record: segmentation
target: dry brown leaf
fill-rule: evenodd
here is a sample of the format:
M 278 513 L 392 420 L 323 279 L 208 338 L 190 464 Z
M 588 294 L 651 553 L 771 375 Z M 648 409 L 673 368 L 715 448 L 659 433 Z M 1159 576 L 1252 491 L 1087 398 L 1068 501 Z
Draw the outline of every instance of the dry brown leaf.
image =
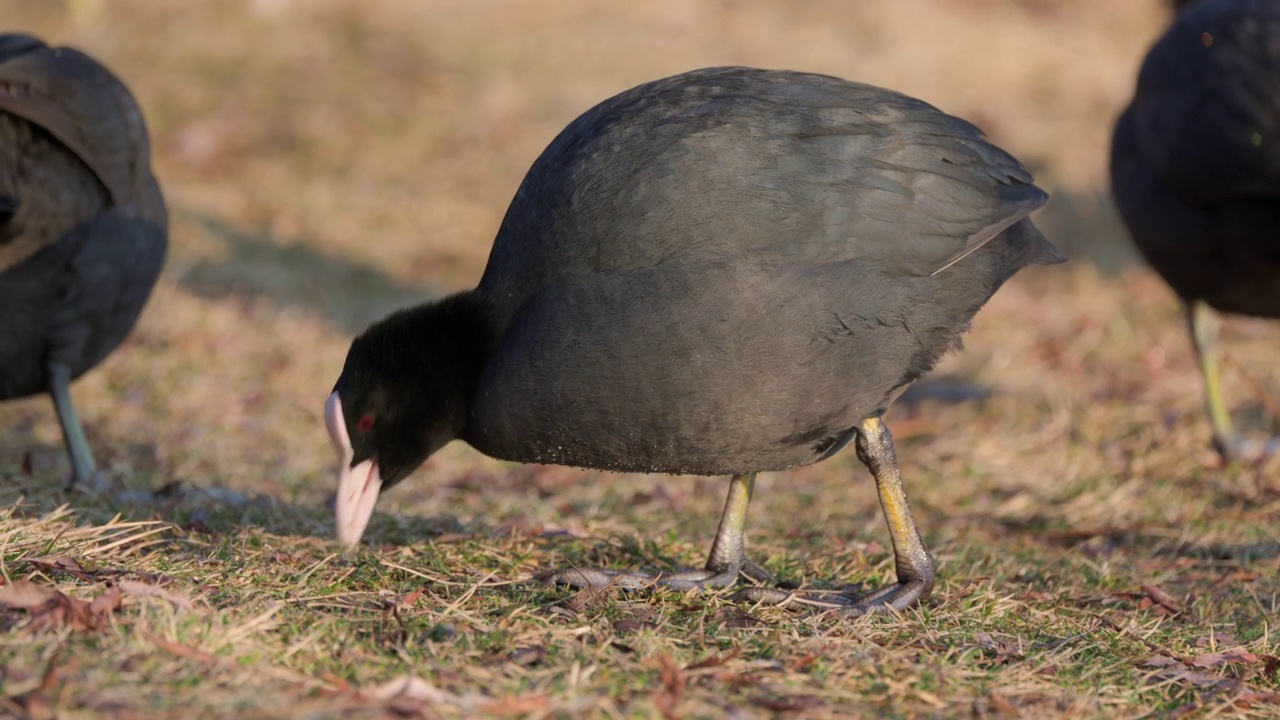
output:
M 94 630 L 98 628 L 102 620 L 121 607 L 122 597 L 119 588 L 113 585 L 89 603 L 66 595 L 55 589 L 26 582 L 17 582 L 0 588 L 0 603 L 28 610 L 31 620 L 29 627 L 35 631 L 56 629 L 66 625 L 78 630 Z
M 1192 670 L 1182 665 L 1161 669 L 1154 675 L 1155 679 L 1162 681 L 1180 681 L 1189 683 L 1198 687 L 1211 687 L 1223 682 L 1223 678 L 1213 675 Z
M 1020 711 L 1014 704 L 997 691 L 991 691 L 988 696 L 988 700 L 992 709 L 997 712 L 1015 717 L 1020 717 Z
M 1250 692 L 1248 693 L 1243 693 L 1234 699 L 1234 704 L 1244 709 L 1250 709 L 1254 703 L 1280 703 L 1280 692 L 1274 693 L 1266 693 Z
M 1166 667 L 1174 665 L 1182 665 L 1181 661 L 1175 658 L 1164 655 L 1156 655 L 1144 661 L 1143 665 L 1147 667 Z
M 1209 653 L 1198 656 L 1191 661 L 1192 666 L 1203 668 L 1209 668 L 1231 663 L 1254 663 L 1262 661 L 1259 656 L 1243 650 L 1237 649 L 1219 653 Z
M 1241 644 L 1233 634 L 1224 632 L 1220 633 L 1216 632 L 1212 635 L 1207 635 L 1197 638 L 1194 642 L 1195 647 L 1207 647 L 1212 644 L 1218 647 L 1233 647 Z
M 119 585 L 112 584 L 102 593 L 93 599 L 89 604 L 89 610 L 95 622 L 122 608 L 123 595 Z
M 21 609 L 31 609 L 39 607 L 53 600 L 60 594 L 56 589 L 46 586 L 19 580 L 0 587 L 0 605 Z
M 26 557 L 18 561 L 33 566 L 47 572 L 61 572 L 71 574 L 81 579 L 90 579 L 93 573 L 85 570 L 79 562 L 69 557 L 54 557 L 50 558 Z

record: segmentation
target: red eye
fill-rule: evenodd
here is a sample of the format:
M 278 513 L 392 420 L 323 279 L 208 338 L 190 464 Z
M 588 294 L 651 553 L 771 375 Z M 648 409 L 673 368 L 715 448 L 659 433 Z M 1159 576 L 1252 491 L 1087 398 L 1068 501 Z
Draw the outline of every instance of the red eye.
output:
M 358 422 L 358 426 L 361 431 L 366 433 L 372 430 L 374 424 L 374 420 L 373 416 L 369 414 L 362 415 Z

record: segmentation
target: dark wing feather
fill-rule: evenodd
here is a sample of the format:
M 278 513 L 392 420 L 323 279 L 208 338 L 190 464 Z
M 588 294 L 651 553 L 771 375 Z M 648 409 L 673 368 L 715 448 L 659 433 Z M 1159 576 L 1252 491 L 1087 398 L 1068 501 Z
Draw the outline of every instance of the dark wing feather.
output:
M 76 154 L 100 179 L 118 206 L 144 201 L 151 178 L 148 138 L 142 116 L 127 88 L 110 71 L 88 56 L 72 48 L 53 48 L 25 35 L 2 35 L 0 42 L 0 110 L 22 118 L 42 128 Z
M 619 272 L 655 266 L 679 256 L 687 268 L 753 253 L 761 263 L 792 262 L 823 264 L 864 258 L 901 274 L 926 275 L 942 271 L 1045 203 L 1047 197 L 1017 160 L 985 141 L 978 129 L 929 105 L 888 90 L 819 75 L 738 68 L 712 68 L 646 84 L 605 101 L 571 123 L 533 165 L 517 193 L 500 230 L 482 285 L 518 294 L 544 277 L 567 272 Z
M 0 112 L 10 117 L 3 142 L 15 145 L 9 149 L 40 168 L 7 177 L 10 210 L 26 207 L 13 220 L 22 227 L 0 226 L 0 272 L 19 264 L 44 247 L 59 240 L 68 228 L 81 220 L 83 212 L 96 212 L 92 179 L 79 167 L 87 168 L 106 191 L 110 203 L 124 214 L 167 229 L 167 210 L 150 166 L 149 141 L 142 115 L 127 88 L 110 71 L 85 54 L 70 48 L 52 48 L 35 38 L 19 34 L 0 34 Z M 53 141 L 41 140 L 20 121 L 44 131 Z

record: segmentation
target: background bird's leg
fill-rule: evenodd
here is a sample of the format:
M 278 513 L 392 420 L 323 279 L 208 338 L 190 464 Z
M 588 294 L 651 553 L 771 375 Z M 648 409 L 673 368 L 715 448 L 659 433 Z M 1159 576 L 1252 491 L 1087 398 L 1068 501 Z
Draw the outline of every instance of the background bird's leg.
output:
M 1226 458 L 1232 458 L 1239 443 L 1239 438 L 1234 429 L 1222 392 L 1220 371 L 1216 347 L 1218 321 L 1212 309 L 1203 301 L 1195 300 L 1187 303 L 1186 310 L 1192 342 L 1198 358 L 1204 382 L 1207 407 L 1213 427 L 1215 448 Z
M 70 395 L 70 370 L 65 364 L 58 362 L 50 362 L 47 370 L 49 387 L 62 429 L 65 443 L 71 460 L 73 472 L 64 484 L 64 490 L 69 490 L 76 484 L 91 488 L 95 487 L 97 476 L 96 465 Z
M 1269 455 L 1280 453 L 1280 438 L 1273 438 L 1268 441 L 1247 441 L 1235 431 L 1222 390 L 1220 365 L 1217 351 L 1218 319 L 1214 311 L 1204 302 L 1196 300 L 1187 303 L 1186 310 L 1190 332 L 1204 381 L 1207 408 L 1209 412 L 1214 432 L 1214 447 L 1226 461 L 1253 461 Z
M 704 568 L 651 575 L 646 573 L 595 569 L 570 569 L 553 571 L 542 578 L 545 582 L 561 583 L 581 587 L 597 587 L 611 585 L 622 587 L 635 587 L 643 585 L 664 585 L 678 590 L 728 587 L 736 582 L 740 574 L 761 582 L 771 579 L 771 575 L 757 564 L 745 558 L 744 531 L 748 508 L 754 487 L 755 473 L 733 476 L 715 540 Z

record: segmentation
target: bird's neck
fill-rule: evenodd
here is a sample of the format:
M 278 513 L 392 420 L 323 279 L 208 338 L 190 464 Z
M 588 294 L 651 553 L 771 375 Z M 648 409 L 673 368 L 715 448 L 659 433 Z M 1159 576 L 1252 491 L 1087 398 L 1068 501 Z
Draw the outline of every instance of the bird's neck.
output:
M 380 322 L 377 335 L 388 340 L 394 338 L 394 347 L 384 347 L 380 352 L 396 354 L 408 363 L 406 391 L 429 397 L 440 416 L 436 431 L 456 434 L 462 431 L 480 374 L 496 342 L 494 326 L 486 305 L 474 291 L 468 291 L 397 312 Z

